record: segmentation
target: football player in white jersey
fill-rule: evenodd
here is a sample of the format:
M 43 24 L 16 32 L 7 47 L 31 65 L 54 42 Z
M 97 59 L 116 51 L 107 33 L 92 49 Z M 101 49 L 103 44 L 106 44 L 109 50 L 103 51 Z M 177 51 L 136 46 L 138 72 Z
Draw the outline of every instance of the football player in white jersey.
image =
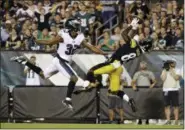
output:
M 76 20 L 72 19 L 66 21 L 66 29 L 63 29 L 59 31 L 57 36 L 54 38 L 50 40 L 36 40 L 37 45 L 38 44 L 49 45 L 58 44 L 59 42 L 59 48 L 58 48 L 56 57 L 53 60 L 51 64 L 47 69 L 43 71 L 41 68 L 31 63 L 24 57 L 23 56 L 19 57 L 12 57 L 11 60 L 14 61 L 18 62 L 27 66 L 32 70 L 38 74 L 43 78 L 48 78 L 52 76 L 54 72 L 58 71 L 60 72 L 70 79 L 68 86 L 67 95 L 65 100 L 63 101 L 62 101 L 64 105 L 71 109 L 73 108 L 72 104 L 71 99 L 72 94 L 77 81 L 78 81 L 78 77 L 76 73 L 69 64 L 69 60 L 70 62 L 72 55 L 75 53 L 73 52 L 81 46 L 79 45 L 84 45 L 82 46 L 86 47 L 95 53 L 100 54 L 106 54 L 104 52 L 88 43 L 88 41 L 87 41 L 82 33 L 79 33 L 78 29 L 79 24 L 76 23 Z M 84 83 L 83 87 L 86 87 L 86 85 L 90 85 L 85 80 Z
M 24 72 L 26 75 L 26 86 L 34 86 L 32 85 L 37 86 L 41 85 L 40 84 L 40 80 L 39 75 L 32 70 L 30 70 L 30 67 L 29 69 L 26 65 L 24 71 Z M 30 62 L 33 64 L 34 64 L 38 66 L 36 63 L 36 57 L 35 56 L 31 56 L 30 58 Z

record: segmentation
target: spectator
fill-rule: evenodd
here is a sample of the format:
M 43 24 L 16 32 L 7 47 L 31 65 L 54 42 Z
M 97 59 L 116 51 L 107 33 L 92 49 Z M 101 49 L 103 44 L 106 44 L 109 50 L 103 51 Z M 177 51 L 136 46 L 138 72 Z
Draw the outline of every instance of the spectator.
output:
M 182 37 L 181 36 L 181 29 L 180 28 L 176 28 L 176 32 L 175 35 L 172 40 L 172 46 L 178 49 L 183 49 L 184 47 L 184 41 Z
M 45 49 L 46 52 L 56 52 L 58 46 L 56 45 L 47 45 Z M 52 34 L 51 36 L 50 34 L 50 38 L 54 38 L 56 36 Z
M 167 14 L 169 15 L 173 14 L 173 6 L 170 0 L 169 2 L 168 0 L 167 5 Z
M 1 7 L 7 10 L 10 9 L 13 5 L 13 1 L 11 0 L 2 0 Z
M 179 27 L 181 30 L 181 36 L 184 40 L 184 24 L 183 23 L 179 23 Z
M 31 31 L 33 33 L 33 32 L 38 30 L 38 24 L 36 22 L 32 22 Z M 32 35 L 33 35 L 33 34 L 32 34 Z
M 50 0 L 44 0 L 44 5 L 43 7 L 45 10 L 47 14 L 50 10 L 51 9 L 52 9 Z
M 148 27 L 144 27 L 144 34 L 146 39 L 150 38 L 150 28 Z
M 166 9 L 164 8 L 161 9 L 161 14 L 160 18 L 162 19 L 166 19 Z
M 114 51 L 116 47 L 115 41 L 110 38 L 110 35 L 108 30 L 105 30 L 103 34 L 104 38 L 100 40 L 97 47 L 104 51 Z
M 152 24 L 151 26 L 153 31 L 155 31 L 159 30 L 161 26 L 160 25 L 159 21 L 158 20 L 154 20 L 153 19 Z
M 171 26 L 169 30 L 170 31 L 167 30 L 169 34 L 173 36 L 175 36 L 175 32 L 177 31 L 175 31 L 178 26 L 177 25 L 177 20 L 175 19 L 171 19 Z
M 111 36 L 111 39 L 115 41 L 116 43 L 121 40 L 121 32 L 120 27 L 116 27 L 114 30 L 114 35 Z
M 160 3 L 156 3 L 156 7 L 154 8 L 157 10 L 155 10 L 158 14 L 162 12 L 162 7 Z
M 141 34 L 143 33 L 143 29 L 144 25 L 143 24 L 139 24 L 138 29 L 138 33 Z
M 75 17 L 80 20 L 81 24 L 81 32 L 85 33 L 83 34 L 88 33 L 90 25 L 91 23 L 92 25 L 93 21 L 91 21 L 91 16 L 92 18 L 91 14 L 88 13 L 86 9 L 86 5 L 85 7 L 84 3 L 80 3 L 79 8 L 80 6 L 80 11 L 77 13 Z
M 167 33 L 165 28 L 163 27 L 161 27 L 161 37 L 159 41 L 159 45 L 160 49 L 163 49 L 168 48 L 172 45 L 171 41 L 172 39 L 170 35 L 168 34 Z
M 157 33 L 154 32 L 152 35 L 152 49 L 155 50 L 159 50 L 160 46 L 159 48 L 159 41 Z
M 142 34 L 139 34 L 139 39 L 140 39 L 139 43 L 142 48 L 146 51 L 150 51 L 152 48 L 152 41 L 150 37 L 150 39 L 146 39 L 144 35 L 144 33 L 140 33 Z
M 73 1 L 72 7 L 73 5 L 73 10 L 77 12 L 79 11 L 79 4 L 76 0 L 74 3 Z
M 30 29 L 28 29 L 24 32 L 26 33 L 23 35 L 23 44 L 25 45 L 25 49 L 28 50 L 36 50 L 34 48 L 35 44 L 34 40 L 32 39 L 34 39 L 31 33 Z
M 55 24 L 53 22 L 50 27 L 51 32 L 50 30 L 49 35 L 51 36 L 57 36 L 57 28 Z
M 60 3 L 56 5 L 56 13 L 60 13 L 59 14 L 63 11 L 66 11 L 67 7 L 67 5 L 66 1 L 64 1 L 60 2 Z
M 25 65 L 24 74 L 26 74 L 26 86 L 39 86 L 40 84 L 40 80 L 39 75 L 32 70 L 31 70 L 26 66 Z M 36 57 L 35 56 L 31 56 L 30 58 L 30 62 L 33 64 L 38 66 L 38 64 L 36 62 Z
M 18 9 L 16 13 L 16 15 L 18 19 L 18 21 L 23 22 L 27 19 L 29 18 L 30 20 L 31 16 L 32 18 L 34 14 L 33 13 L 28 7 L 25 2 L 23 2 L 22 7 L 23 8 Z
M 140 44 L 147 50 L 151 50 L 153 45 L 152 44 L 152 39 L 150 35 L 150 28 L 149 27 L 145 27 L 144 30 L 144 41 L 141 41 Z
M 150 22 L 147 18 L 144 22 L 144 26 L 147 27 L 151 28 L 150 27 Z
M 144 19 L 146 19 L 149 13 L 149 9 L 143 0 L 143 2 L 140 1 L 142 0 L 137 0 L 133 5 L 132 10 L 131 8 L 131 12 L 133 15 L 137 15 L 142 13 L 144 17 Z
M 50 38 L 49 32 L 47 28 L 45 28 L 45 30 L 44 28 L 42 32 L 38 32 L 38 38 L 36 39 L 43 40 L 49 40 Z M 45 46 L 44 45 L 40 45 L 40 49 L 43 50 L 45 50 Z
M 179 11 L 179 16 L 178 20 L 182 22 L 183 24 L 184 18 L 184 9 L 182 7 Z
M 175 61 L 168 61 L 164 64 L 164 68 L 161 74 L 161 78 L 163 82 L 163 92 L 165 104 L 165 112 L 166 120 L 164 124 L 171 124 L 171 112 L 170 106 L 174 107 L 173 108 L 175 120 L 173 123 L 173 124 L 178 125 L 179 113 L 179 107 L 178 92 L 180 87 L 179 84 L 180 75 L 177 74 L 175 69 L 176 65 Z
M 135 86 L 149 87 L 150 89 L 154 87 L 156 83 L 156 80 L 154 75 L 153 72 L 149 71 L 147 68 L 147 63 L 143 61 L 141 62 L 140 63 L 140 70 L 134 74 L 132 82 L 132 86 L 134 90 L 137 90 L 137 87 Z M 142 124 L 142 120 L 140 118 L 138 124 Z M 146 124 L 150 123 L 149 122 L 148 118 L 146 121 Z M 151 82 L 152 80 L 152 84 Z
M 17 34 L 16 30 L 15 29 L 11 29 L 13 30 L 10 32 L 10 37 L 7 39 L 6 44 L 6 49 L 9 50 L 16 50 L 21 49 L 22 45 L 21 43 L 21 39 Z
M 38 30 L 42 31 L 44 28 L 50 29 L 49 23 L 49 19 L 51 15 L 51 13 L 45 13 L 45 9 L 43 7 L 40 11 L 40 13 L 36 12 L 35 11 L 35 15 L 38 21 Z
M 10 36 L 10 33 L 12 29 L 11 25 L 11 21 L 9 20 L 8 19 L 5 23 L 5 24 L 4 28 L 3 25 L 0 30 L 0 34 L 1 40 L 0 38 L 1 42 L 1 48 L 4 48 L 6 46 L 6 42 Z
M 55 24 L 56 27 L 60 29 L 64 27 L 64 21 L 62 21 L 61 16 L 58 14 L 56 14 L 53 21 L 52 20 L 51 24 Z M 50 26 L 51 26 L 51 25 L 50 24 Z
M 167 22 L 166 18 L 162 18 L 161 21 L 161 27 L 162 27 L 166 28 L 167 26 Z

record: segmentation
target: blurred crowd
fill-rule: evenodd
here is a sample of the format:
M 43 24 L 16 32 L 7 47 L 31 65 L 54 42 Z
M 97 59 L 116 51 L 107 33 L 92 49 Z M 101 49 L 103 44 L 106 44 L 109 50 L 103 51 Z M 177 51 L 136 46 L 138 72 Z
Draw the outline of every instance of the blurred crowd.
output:
M 81 25 L 80 30 L 89 40 L 91 44 L 96 46 L 104 51 L 113 51 L 126 42 L 121 38 L 121 30 L 125 29 L 129 24 L 131 22 L 132 18 L 136 16 L 144 20 L 140 25 L 138 31 L 140 39 L 140 44 L 144 46 L 147 45 L 149 49 L 154 50 L 164 50 L 168 49 L 183 50 L 184 48 L 184 5 L 179 5 L 175 0 L 171 1 L 166 1 L 148 5 L 147 3 L 141 1 L 131 2 L 133 1 L 125 2 L 122 0 L 110 0 L 84 1 L 74 1 L 70 0 L 66 1 L 48 0 L 38 1 L 24 0 L 20 1 L 14 0 L 2 0 L 0 10 L 0 17 L 1 21 L 0 28 L 0 35 L 1 49 L 6 50 L 36 50 L 50 52 L 57 50 L 57 45 L 46 46 L 36 44 L 34 41 L 35 38 L 40 39 L 50 39 L 56 36 L 58 31 L 63 28 L 67 19 L 71 18 L 75 18 L 80 20 Z M 108 24 L 103 24 L 115 15 L 118 15 L 119 23 L 114 29 Z M 101 35 L 104 36 L 97 40 L 97 37 Z M 113 20 L 113 25 L 117 23 Z M 100 28 L 99 31 L 95 29 Z

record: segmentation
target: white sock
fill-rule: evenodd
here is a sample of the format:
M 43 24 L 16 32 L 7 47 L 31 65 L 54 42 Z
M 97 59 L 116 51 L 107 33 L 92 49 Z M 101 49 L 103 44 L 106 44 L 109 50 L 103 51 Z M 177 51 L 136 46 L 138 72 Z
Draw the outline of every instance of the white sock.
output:
M 127 102 L 129 102 L 129 98 L 127 94 L 124 94 L 123 99 Z
M 25 61 L 21 62 L 21 64 L 25 65 L 27 62 L 28 61 Z
M 86 80 L 84 81 L 82 86 L 85 88 L 89 86 L 90 82 Z
M 67 101 L 71 101 L 71 98 L 67 97 L 66 98 Z

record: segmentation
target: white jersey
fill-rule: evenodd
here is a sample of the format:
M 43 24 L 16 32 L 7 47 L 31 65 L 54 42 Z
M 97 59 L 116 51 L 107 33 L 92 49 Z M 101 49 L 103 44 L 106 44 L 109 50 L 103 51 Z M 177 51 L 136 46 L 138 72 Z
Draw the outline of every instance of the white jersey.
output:
M 60 30 L 58 33 L 59 36 L 63 38 L 64 41 L 61 43 L 59 43 L 59 47 L 57 51 L 57 52 L 61 58 L 65 59 L 65 60 L 69 61 L 71 60 L 71 56 L 75 53 L 73 52 L 80 47 L 80 45 L 84 39 L 85 38 L 83 34 L 82 33 L 78 34 L 76 38 L 73 39 L 69 34 L 67 30 Z
M 33 85 L 39 86 L 40 84 L 40 80 L 39 75 L 32 70 L 31 70 L 27 72 L 26 77 L 26 85 L 28 86 L 32 85 L 35 86 Z M 26 65 L 25 70 L 28 68 Z

